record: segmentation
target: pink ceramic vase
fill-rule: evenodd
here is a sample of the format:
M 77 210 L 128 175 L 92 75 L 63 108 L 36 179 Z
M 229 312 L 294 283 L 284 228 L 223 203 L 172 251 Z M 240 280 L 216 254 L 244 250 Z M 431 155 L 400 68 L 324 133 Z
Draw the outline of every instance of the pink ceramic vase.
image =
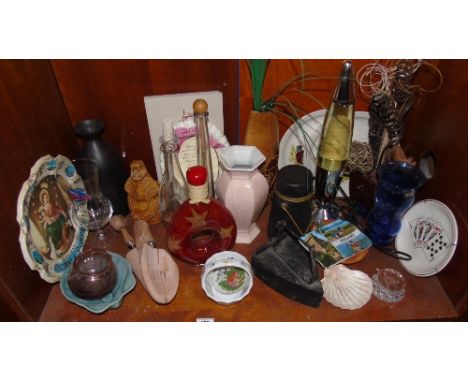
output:
M 244 146 L 234 145 L 220 152 L 219 155 L 220 160 L 224 167 L 224 171 L 219 176 L 215 184 L 215 191 L 218 199 L 232 214 L 235 220 L 237 227 L 237 236 L 236 243 L 251 243 L 261 231 L 256 223 L 258 217 L 265 204 L 268 195 L 269 187 L 266 179 L 257 168 L 265 161 L 265 156 L 254 146 Z

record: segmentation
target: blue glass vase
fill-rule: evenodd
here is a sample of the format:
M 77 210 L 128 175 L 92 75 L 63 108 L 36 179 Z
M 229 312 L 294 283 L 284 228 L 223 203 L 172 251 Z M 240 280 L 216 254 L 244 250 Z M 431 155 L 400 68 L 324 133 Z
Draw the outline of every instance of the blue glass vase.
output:
M 425 181 L 425 176 L 420 170 L 404 162 L 395 162 L 386 162 L 378 168 L 378 182 L 375 192 L 375 203 L 368 216 L 367 220 L 368 224 L 367 233 L 374 245 L 381 246 L 386 246 L 391 243 L 401 228 L 401 220 L 403 215 L 411 206 L 414 202 L 417 189 L 421 187 Z

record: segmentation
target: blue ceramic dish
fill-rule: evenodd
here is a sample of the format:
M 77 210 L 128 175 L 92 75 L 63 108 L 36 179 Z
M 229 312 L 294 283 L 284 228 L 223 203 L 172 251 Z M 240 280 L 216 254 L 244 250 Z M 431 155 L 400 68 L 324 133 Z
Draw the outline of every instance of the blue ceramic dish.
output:
M 76 304 L 94 313 L 98 314 L 110 309 L 117 309 L 122 303 L 123 297 L 135 287 L 136 281 L 129 264 L 126 259 L 119 255 L 109 251 L 117 271 L 117 281 L 115 286 L 111 292 L 99 299 L 91 300 L 86 300 L 75 295 L 71 290 L 68 284 L 68 279 L 71 269 L 69 271 L 65 272 L 60 282 L 60 286 L 62 293 L 67 300 Z

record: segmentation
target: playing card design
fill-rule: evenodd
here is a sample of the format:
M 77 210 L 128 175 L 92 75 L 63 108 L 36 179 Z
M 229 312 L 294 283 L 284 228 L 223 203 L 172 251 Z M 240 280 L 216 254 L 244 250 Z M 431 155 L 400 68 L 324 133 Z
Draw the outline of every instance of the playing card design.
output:
M 413 220 L 409 223 L 412 235 L 414 248 L 420 248 L 423 252 L 430 263 L 445 253 L 449 249 L 450 245 L 447 234 L 440 222 L 437 221 L 432 218 L 421 218 L 421 217 Z
M 419 217 L 419 218 L 414 219 L 409 223 L 411 232 L 412 234 L 413 243 L 415 248 L 419 248 L 421 246 L 421 242 L 420 238 L 421 238 L 425 229 L 426 223 L 426 219 L 424 218 Z

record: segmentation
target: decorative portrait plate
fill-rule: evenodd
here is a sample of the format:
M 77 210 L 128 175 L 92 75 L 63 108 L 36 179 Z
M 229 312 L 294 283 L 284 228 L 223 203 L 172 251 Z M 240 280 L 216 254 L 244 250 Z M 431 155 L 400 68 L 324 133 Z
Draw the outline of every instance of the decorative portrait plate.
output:
M 87 230 L 76 226 L 70 218 L 69 211 L 74 200 L 81 200 L 86 197 L 85 189 L 81 178 L 77 173 L 71 161 L 62 155 L 55 157 L 48 155 L 39 159 L 32 168 L 29 179 L 24 182 L 18 198 L 17 207 L 17 220 L 20 226 L 20 233 L 19 240 L 23 256 L 26 262 L 32 270 L 37 270 L 42 278 L 48 282 L 53 283 L 59 281 L 63 273 L 81 251 L 87 237 Z
M 278 168 L 280 169 L 286 165 L 299 164 L 306 166 L 315 175 L 317 163 L 317 151 L 320 144 L 322 128 L 327 110 L 321 109 L 308 114 L 300 119 L 300 128 L 297 122 L 292 124 L 282 137 L 279 146 Z M 356 111 L 355 114 L 352 140 L 368 143 L 369 117 L 369 113 Z M 349 195 L 349 179 L 343 178 L 341 186 L 345 192 Z

